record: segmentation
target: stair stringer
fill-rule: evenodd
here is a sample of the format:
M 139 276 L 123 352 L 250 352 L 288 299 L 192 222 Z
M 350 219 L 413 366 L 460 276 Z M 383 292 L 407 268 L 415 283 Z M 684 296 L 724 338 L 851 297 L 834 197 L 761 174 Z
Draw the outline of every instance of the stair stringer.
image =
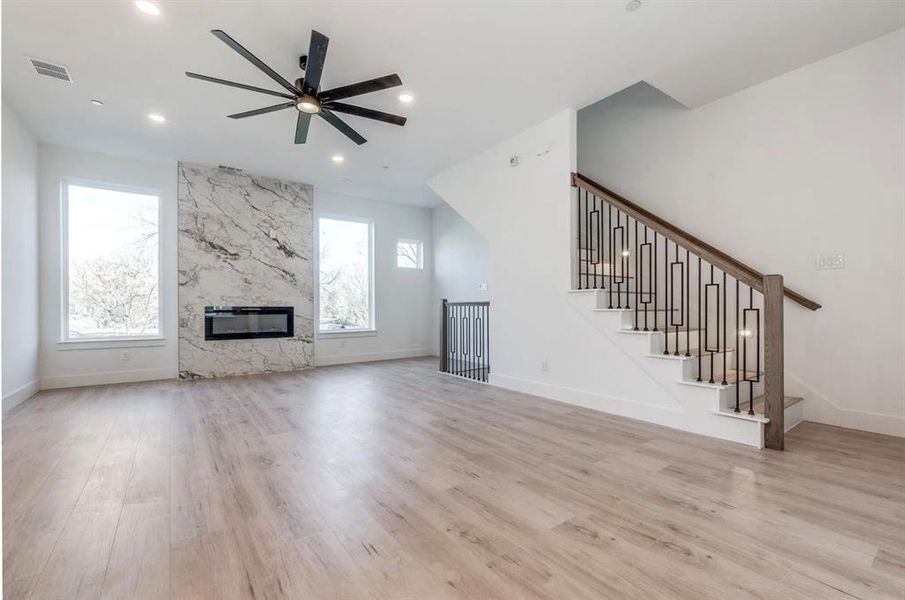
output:
M 678 429 L 761 448 L 763 447 L 763 433 L 765 420 L 728 414 L 719 411 L 725 408 L 725 398 L 721 403 L 721 395 L 732 386 L 717 386 L 683 381 L 684 361 L 677 358 L 672 360 L 651 356 L 651 336 L 657 334 L 650 332 L 624 332 L 622 311 L 597 311 L 599 290 L 585 290 L 568 292 L 570 305 L 590 324 L 618 348 L 666 392 L 682 409 L 677 411 L 662 411 L 662 417 L 653 421 L 659 424 Z

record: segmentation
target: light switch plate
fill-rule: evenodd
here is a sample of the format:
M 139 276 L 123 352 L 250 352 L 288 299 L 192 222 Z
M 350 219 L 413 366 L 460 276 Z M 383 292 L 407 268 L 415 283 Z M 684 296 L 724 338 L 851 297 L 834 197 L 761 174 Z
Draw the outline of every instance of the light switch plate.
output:
M 845 268 L 845 256 L 842 252 L 837 254 L 827 254 L 819 255 L 816 261 L 816 270 L 840 270 Z
M 484 291 L 488 290 L 487 289 L 487 283 L 479 283 L 479 290 Z

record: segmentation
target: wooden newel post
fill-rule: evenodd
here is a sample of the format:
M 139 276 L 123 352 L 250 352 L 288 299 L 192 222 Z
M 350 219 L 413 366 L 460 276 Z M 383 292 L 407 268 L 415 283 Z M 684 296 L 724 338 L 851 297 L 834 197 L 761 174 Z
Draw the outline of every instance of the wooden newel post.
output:
M 439 367 L 440 372 L 448 372 L 448 360 L 449 356 L 448 347 L 448 326 L 449 322 L 448 315 L 448 300 L 444 297 L 441 301 L 440 330 Z
M 784 370 L 783 277 L 779 275 L 764 275 L 764 351 L 765 355 L 764 368 L 765 385 L 764 390 L 764 404 L 765 416 L 770 420 L 765 429 L 765 447 L 782 451 L 784 447 Z

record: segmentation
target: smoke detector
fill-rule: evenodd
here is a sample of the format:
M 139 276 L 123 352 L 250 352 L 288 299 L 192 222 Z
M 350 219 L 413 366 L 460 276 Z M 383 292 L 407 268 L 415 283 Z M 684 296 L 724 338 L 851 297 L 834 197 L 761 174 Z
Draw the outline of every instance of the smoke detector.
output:
M 63 65 L 52 63 L 48 61 L 31 57 L 27 57 L 37 74 L 55 78 L 69 83 L 73 82 L 67 67 Z

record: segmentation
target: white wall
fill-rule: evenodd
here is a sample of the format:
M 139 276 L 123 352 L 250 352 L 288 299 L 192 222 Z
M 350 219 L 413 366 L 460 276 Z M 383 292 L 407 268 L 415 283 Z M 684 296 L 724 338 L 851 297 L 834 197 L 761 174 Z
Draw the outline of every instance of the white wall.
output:
M 445 202 L 432 210 L 433 262 L 433 283 L 432 346 L 434 353 L 439 353 L 439 308 L 441 299 L 445 298 L 451 301 L 489 301 L 489 246 L 487 240 L 466 220 Z
M 38 146 L 34 137 L 10 106 L 3 102 L 2 107 L 2 404 L 4 413 L 38 391 L 38 350 L 39 346 L 38 293 L 38 207 L 37 192 L 38 170 Z
M 786 342 L 787 392 L 805 395 L 805 419 L 905 436 L 905 191 L 905 29 L 690 111 L 643 83 L 578 112 L 579 171 L 764 272 L 784 274 L 786 285 L 816 299 L 824 308 L 814 313 L 786 301 Z M 816 271 L 815 260 L 822 253 L 845 253 L 845 270 Z
M 345 363 L 428 355 L 432 353 L 432 252 L 431 211 L 426 208 L 323 192 L 315 189 L 315 219 L 321 216 L 350 217 L 374 221 L 374 265 L 376 333 L 317 334 L 315 347 L 316 364 L 320 366 Z M 423 241 L 424 269 L 400 269 L 396 267 L 396 244 L 399 239 L 415 239 Z M 319 227 L 315 220 L 315 233 Z
M 575 168 L 575 111 L 567 110 L 429 179 L 430 187 L 475 227 L 488 240 L 491 317 L 491 384 L 606 411 L 667 423 L 680 408 L 676 400 L 624 352 L 598 331 L 569 300 L 571 261 L 571 199 L 570 174 Z M 519 156 L 518 166 L 510 166 L 510 157 Z
M 434 281 L 435 303 L 438 307 L 441 298 L 446 298 L 452 301 L 485 301 L 489 299 L 487 287 L 488 281 L 488 242 L 474 227 L 447 204 L 445 203 L 432 209 L 432 225 L 434 260 Z M 481 289 L 482 283 L 485 289 Z
M 157 162 L 123 158 L 60 146 L 41 144 L 39 175 L 40 230 L 41 324 L 40 376 L 42 388 L 64 387 L 176 377 L 177 369 L 177 281 L 176 251 L 177 243 L 177 171 L 175 162 Z M 161 279 L 162 327 L 164 342 L 119 342 L 100 344 L 61 345 L 61 284 L 60 235 L 61 180 L 67 177 L 154 189 L 159 191 L 162 207 L 160 229 L 162 246 Z

